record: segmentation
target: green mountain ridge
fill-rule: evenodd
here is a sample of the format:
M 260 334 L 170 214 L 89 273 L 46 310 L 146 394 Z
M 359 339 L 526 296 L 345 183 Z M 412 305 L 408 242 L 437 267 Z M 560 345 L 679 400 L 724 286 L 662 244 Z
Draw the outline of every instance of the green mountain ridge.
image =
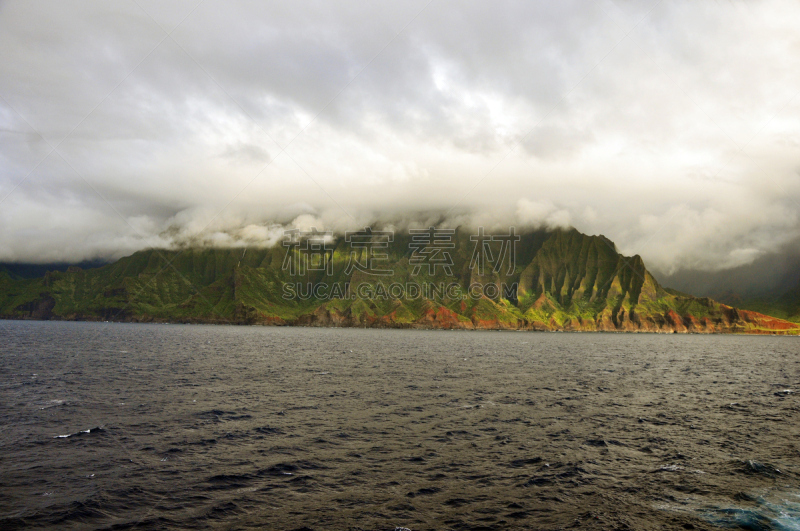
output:
M 732 302 L 736 301 L 737 306 L 747 310 L 763 313 L 796 323 L 800 323 L 800 283 L 797 286 L 775 296 L 742 298 L 731 295 L 725 297 Z
M 300 249 L 280 245 L 270 248 L 226 249 L 144 250 L 102 267 L 50 272 L 39 278 L 18 278 L 0 270 L 0 317 L 11 319 L 113 320 L 118 321 L 475 329 L 769 333 L 798 334 L 800 325 L 728 306 L 707 298 L 696 298 L 661 286 L 646 268 L 640 256 L 623 257 L 604 236 L 587 236 L 575 230 L 538 230 L 521 233 L 512 253 L 501 241 L 477 242 L 471 232 L 457 228 L 448 241 L 453 246 L 436 252 L 436 244 L 420 246 L 409 234 L 397 234 L 379 250 L 386 255 L 377 268 L 392 271 L 386 277 L 352 268 L 353 264 L 368 264 L 371 256 L 365 247 L 352 246 L 343 236 L 330 239 L 329 270 L 311 267 L 292 275 L 286 264 L 304 257 Z M 484 245 L 490 259 L 483 271 L 475 265 L 476 245 Z M 378 236 L 363 232 L 364 239 L 376 243 Z M 502 262 L 514 255 L 514 267 Z M 439 257 L 420 264 L 421 258 Z M 446 265 L 440 259 L 447 253 Z
M 680 270 L 670 274 L 656 272 L 655 276 L 663 284 L 667 284 L 698 296 L 706 296 L 728 305 L 769 315 L 794 322 L 800 323 L 800 256 L 795 243 L 779 251 L 760 256 L 752 263 L 718 271 L 691 270 Z

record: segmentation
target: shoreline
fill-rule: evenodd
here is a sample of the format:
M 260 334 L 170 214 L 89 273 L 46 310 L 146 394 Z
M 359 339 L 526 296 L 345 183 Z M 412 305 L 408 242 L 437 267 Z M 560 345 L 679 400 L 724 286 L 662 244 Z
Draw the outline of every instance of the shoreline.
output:
M 748 330 L 734 331 L 708 330 L 670 330 L 624 329 L 610 330 L 554 329 L 527 327 L 478 327 L 426 326 L 419 324 L 407 324 L 403 323 L 391 324 L 383 323 L 366 326 L 351 325 L 262 322 L 229 321 L 217 320 L 170 320 L 148 319 L 109 320 L 86 318 L 54 318 L 46 319 L 12 316 L 0 316 L 0 321 L 41 322 L 77 322 L 154 325 L 196 325 L 270 327 L 301 328 L 356 329 L 389 330 L 417 330 L 463 332 L 522 332 L 545 333 L 614 334 L 690 335 L 771 336 L 800 337 L 800 328 L 785 330 Z

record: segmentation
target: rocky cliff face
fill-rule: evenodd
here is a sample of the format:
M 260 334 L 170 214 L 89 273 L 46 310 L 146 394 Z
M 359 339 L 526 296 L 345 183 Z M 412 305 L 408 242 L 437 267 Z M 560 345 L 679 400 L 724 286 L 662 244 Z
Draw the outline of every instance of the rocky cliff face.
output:
M 533 231 L 493 241 L 458 229 L 440 241 L 422 245 L 413 236 L 398 234 L 371 254 L 364 242 L 375 242 L 380 236 L 364 232 L 358 247 L 343 237 L 328 240 L 323 262 L 309 261 L 304 268 L 287 267 L 306 258 L 300 249 L 281 245 L 266 249 L 190 249 L 182 251 L 151 250 L 139 252 L 104 267 L 51 272 L 41 278 L 23 279 L 0 275 L 0 316 L 5 318 L 99 320 L 409 328 L 599 331 L 799 334 L 800 325 L 663 288 L 647 270 L 640 256 L 623 257 L 606 237 L 584 235 L 575 230 Z

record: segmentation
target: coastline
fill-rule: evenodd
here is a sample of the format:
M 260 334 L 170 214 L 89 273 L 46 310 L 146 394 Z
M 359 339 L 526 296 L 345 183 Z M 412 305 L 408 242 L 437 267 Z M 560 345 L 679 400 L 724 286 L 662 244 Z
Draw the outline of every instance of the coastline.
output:
M 198 318 L 177 320 L 151 317 L 105 320 L 99 317 L 89 316 L 66 317 L 58 316 L 43 318 L 0 315 L 0 321 L 78 322 L 129 324 L 178 325 L 210 325 L 247 326 L 352 329 L 456 331 L 461 332 L 484 331 L 535 332 L 544 333 L 631 334 L 644 334 L 667 335 L 675 334 L 692 335 L 735 335 L 800 337 L 800 324 L 794 328 L 782 329 L 735 329 L 655 328 L 621 328 L 615 329 L 601 328 L 547 327 L 530 323 L 521 327 L 476 325 L 470 326 L 439 326 L 428 323 L 390 323 L 379 321 L 364 324 L 309 322 L 274 320 L 267 320 L 256 322 L 250 322 L 242 320 L 206 319 Z

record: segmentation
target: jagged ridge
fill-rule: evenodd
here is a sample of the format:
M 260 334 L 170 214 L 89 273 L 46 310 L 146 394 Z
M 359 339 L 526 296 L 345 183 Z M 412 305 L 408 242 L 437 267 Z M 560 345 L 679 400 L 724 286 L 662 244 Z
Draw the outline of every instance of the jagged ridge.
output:
M 286 250 L 281 246 L 264 249 L 189 249 L 182 251 L 149 250 L 139 252 L 103 267 L 84 270 L 75 267 L 63 272 L 49 272 L 43 278 L 21 279 L 0 273 L 0 317 L 9 318 L 345 326 L 610 331 L 778 333 L 798 334 L 799 325 L 750 311 L 738 310 L 707 298 L 696 298 L 661 287 L 638 256 L 623 257 L 604 236 L 588 236 L 573 230 L 537 231 L 522 234 L 517 246 L 515 271 L 488 269 L 481 274 L 470 266 L 473 245 L 468 231 L 457 230 L 453 238 L 452 276 L 440 271 L 413 276 L 408 235 L 397 235 L 386 251 L 389 259 L 382 265 L 393 270 L 393 275 L 383 278 L 345 270 L 352 248 L 340 237 L 334 242 L 332 275 L 315 270 L 296 277 L 281 268 Z M 323 285 L 405 285 L 410 282 L 436 286 L 454 284 L 466 295 L 473 284 L 507 286 L 480 297 L 456 296 L 436 292 L 416 297 L 371 296 L 340 299 L 284 297 L 286 283 L 314 289 Z M 492 243 L 495 257 L 502 249 Z

